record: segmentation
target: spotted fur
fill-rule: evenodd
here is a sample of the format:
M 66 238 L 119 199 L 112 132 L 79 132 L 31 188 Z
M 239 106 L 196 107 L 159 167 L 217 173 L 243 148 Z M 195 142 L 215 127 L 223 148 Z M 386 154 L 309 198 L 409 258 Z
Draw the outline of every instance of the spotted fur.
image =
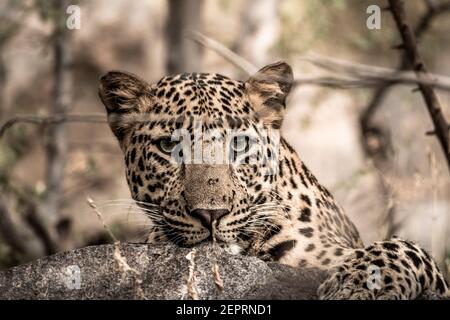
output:
M 319 289 L 319 297 L 328 299 L 345 298 L 414 298 L 428 291 L 441 295 L 448 294 L 448 286 L 431 257 L 416 244 L 398 239 L 379 242 L 365 249 L 355 227 L 327 189 L 320 184 L 291 147 L 282 137 L 277 141 L 285 109 L 286 99 L 293 81 L 292 70 L 286 63 L 280 62 L 265 67 L 245 82 L 233 80 L 218 74 L 191 73 L 165 77 L 155 84 L 151 85 L 131 74 L 113 71 L 102 77 L 99 93 L 108 113 L 108 120 L 124 154 L 127 180 L 133 198 L 155 224 L 148 237 L 150 242 L 170 241 L 182 246 L 190 246 L 211 239 L 212 233 L 222 246 L 244 254 L 259 256 L 263 260 L 276 261 L 296 267 L 313 266 L 329 271 L 329 276 Z M 169 144 L 167 138 L 178 130 L 183 130 L 194 144 L 196 130 L 203 132 L 214 131 L 216 135 L 203 137 L 201 143 L 202 148 L 221 141 L 227 150 L 235 132 L 244 133 L 247 140 L 241 161 L 230 163 L 176 163 L 165 150 L 163 142 Z M 373 266 L 380 272 L 380 287 L 376 289 L 367 288 Z M 248 159 L 255 154 L 260 161 L 252 162 Z M 276 159 L 271 164 L 260 159 Z

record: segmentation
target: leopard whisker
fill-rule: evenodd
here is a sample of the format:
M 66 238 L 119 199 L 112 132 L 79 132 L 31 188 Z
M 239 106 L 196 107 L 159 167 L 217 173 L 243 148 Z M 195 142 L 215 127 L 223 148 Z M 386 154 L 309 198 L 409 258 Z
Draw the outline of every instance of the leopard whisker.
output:
M 159 205 L 144 201 L 142 201 L 131 199 L 108 199 L 104 200 L 99 200 L 95 202 L 100 204 L 103 203 L 113 203 L 118 202 L 136 204 L 141 204 L 157 206 L 159 207 Z

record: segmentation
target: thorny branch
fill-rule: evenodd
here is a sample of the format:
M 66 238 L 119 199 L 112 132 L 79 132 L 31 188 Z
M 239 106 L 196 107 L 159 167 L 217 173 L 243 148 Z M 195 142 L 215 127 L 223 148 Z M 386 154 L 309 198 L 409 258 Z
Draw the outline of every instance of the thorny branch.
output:
M 373 116 L 381 104 L 385 95 L 389 92 L 388 91 L 395 82 L 387 82 L 382 84 L 375 90 L 369 103 L 360 115 L 360 126 L 364 136 L 370 133 L 373 129 L 370 123 Z M 426 1 L 428 8 L 426 12 L 419 18 L 419 22 L 414 29 L 414 33 L 417 39 L 421 38 L 431 25 L 433 20 L 440 15 L 445 13 L 450 12 L 450 0 L 442 3 L 436 4 L 432 1 Z M 406 69 L 408 65 L 408 61 L 406 55 L 403 54 L 397 70 L 402 71 Z M 369 152 L 369 147 L 364 140 L 366 152 Z
M 389 184 L 382 176 L 381 171 L 389 168 L 388 153 L 392 147 L 389 133 L 381 123 L 375 124 L 373 120 L 374 116 L 381 106 L 385 97 L 396 82 L 386 82 L 375 88 L 371 98 L 366 106 L 361 112 L 359 118 L 359 124 L 361 132 L 361 144 L 366 155 L 371 158 L 374 166 L 378 171 L 380 180 L 380 189 L 385 198 L 389 199 L 386 204 L 387 210 L 385 218 L 385 224 L 387 227 L 386 238 L 391 238 L 398 230 L 400 223 L 395 222 L 395 213 L 396 209 L 394 195 Z M 418 41 L 429 30 L 435 18 L 445 13 L 450 12 L 450 1 L 442 2 L 437 4 L 432 0 L 425 0 L 427 7 L 426 12 L 419 17 L 418 22 L 414 28 L 414 33 Z M 398 72 L 407 70 L 408 65 L 408 61 L 406 56 L 403 52 L 398 67 Z M 401 49 L 401 46 L 396 46 L 395 49 Z
M 406 19 L 404 6 L 404 2 L 400 0 L 389 0 L 389 6 L 402 39 L 402 47 L 404 50 L 409 63 L 414 71 L 418 79 L 422 80 L 431 81 L 431 77 L 421 57 L 417 47 L 416 39 L 413 32 Z M 444 153 L 449 168 L 450 170 L 450 141 L 449 124 L 445 118 L 438 98 L 432 86 L 421 82 L 419 85 L 419 89 L 423 97 L 433 123 L 435 132 Z

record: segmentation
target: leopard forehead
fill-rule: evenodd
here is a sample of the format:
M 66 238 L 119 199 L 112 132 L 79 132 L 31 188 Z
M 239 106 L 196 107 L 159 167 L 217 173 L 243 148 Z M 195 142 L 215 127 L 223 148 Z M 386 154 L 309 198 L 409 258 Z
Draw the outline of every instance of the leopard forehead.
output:
M 224 121 L 218 126 L 235 128 L 243 125 L 248 127 L 252 123 L 258 122 L 264 126 L 279 129 L 284 114 L 286 98 L 293 83 L 292 67 L 281 61 L 263 68 L 244 82 L 233 80 L 219 74 L 195 73 L 186 73 L 162 78 L 158 83 L 151 85 L 139 77 L 129 73 L 118 71 L 110 71 L 100 78 L 99 95 L 108 113 L 108 121 L 111 128 L 122 147 L 126 144 L 131 132 L 136 129 L 136 124 L 152 121 L 160 124 L 164 122 L 170 126 L 184 119 L 194 117 L 204 122 L 211 121 Z
M 158 81 L 152 88 L 153 94 L 156 99 L 150 113 L 165 117 L 176 116 L 201 116 L 206 122 L 209 119 L 220 119 L 225 117 L 229 126 L 234 128 L 238 119 L 244 115 L 251 115 L 253 112 L 251 105 L 245 91 L 245 85 L 243 82 L 231 79 L 219 74 L 199 73 L 185 73 L 177 75 L 165 77 Z

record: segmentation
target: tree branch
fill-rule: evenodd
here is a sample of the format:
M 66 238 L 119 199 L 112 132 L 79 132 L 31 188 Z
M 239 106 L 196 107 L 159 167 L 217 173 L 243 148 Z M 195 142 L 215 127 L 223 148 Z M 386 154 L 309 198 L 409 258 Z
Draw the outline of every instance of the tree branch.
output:
M 19 208 L 21 209 L 26 222 L 36 236 L 41 242 L 46 254 L 52 254 L 57 252 L 58 243 L 49 227 L 43 224 L 43 220 L 42 215 L 37 204 L 34 193 L 28 186 L 24 185 L 20 187 L 14 185 L 10 183 L 8 177 L 0 177 L 0 178 L 4 183 L 4 188 L 10 193 L 14 194 L 17 200 Z M 34 255 L 27 255 L 30 257 L 36 257 L 37 255 L 31 250 L 27 250 Z
M 429 28 L 435 18 L 442 14 L 450 12 L 450 0 L 436 5 L 430 1 L 426 1 L 428 9 L 419 19 L 419 21 L 414 30 L 417 39 L 420 39 Z M 395 83 L 387 82 L 380 85 L 373 94 L 372 98 L 367 106 L 361 114 L 360 119 L 360 125 L 363 131 L 366 129 L 370 131 L 370 126 L 369 124 L 373 116 L 391 87 Z M 403 54 L 401 61 L 398 67 L 399 71 L 407 69 L 408 64 L 407 56 Z
M 193 0 L 189 1 L 183 0 L 167 0 L 167 16 L 165 26 L 165 30 L 166 64 L 166 69 L 169 74 L 176 74 L 186 72 L 195 72 L 199 70 L 201 64 L 202 54 L 202 48 L 189 41 L 185 36 L 186 30 L 201 30 L 203 26 L 202 17 L 202 12 L 206 2 L 202 0 Z
M 313 64 L 321 68 L 337 73 L 339 75 L 327 76 L 301 77 L 296 77 L 294 81 L 294 85 L 315 85 L 340 89 L 346 89 L 370 87 L 388 83 L 393 84 L 403 84 L 414 85 L 422 83 L 433 87 L 439 89 L 450 91 L 450 77 L 438 75 L 432 75 L 434 79 L 428 78 L 422 78 L 418 79 L 413 72 L 398 72 L 397 70 L 360 64 L 339 59 L 335 59 L 317 55 L 309 55 L 311 56 L 300 57 L 299 59 Z M 196 32 L 191 35 L 192 40 L 214 51 L 248 75 L 252 75 L 257 69 L 255 66 L 220 43 L 200 33 Z
M 14 125 L 18 123 L 29 123 L 47 126 L 52 125 L 63 122 L 74 122 L 95 123 L 99 123 L 106 122 L 105 114 L 97 114 L 70 114 L 60 115 L 56 114 L 46 115 L 33 115 L 29 114 L 17 115 L 5 121 L 0 127 L 0 139 L 7 129 Z
M 257 67 L 236 53 L 229 49 L 219 42 L 196 31 L 189 32 L 189 38 L 194 41 L 203 46 L 215 52 L 230 62 L 245 73 L 250 76 L 257 72 Z
M 418 79 L 428 81 L 432 80 L 418 50 L 416 40 L 411 28 L 407 22 L 405 15 L 404 4 L 403 0 L 389 0 L 390 9 L 391 11 L 403 42 L 403 46 L 407 58 Z M 438 98 L 431 85 L 422 82 L 418 84 L 428 110 L 436 132 L 436 135 L 443 150 L 449 170 L 450 170 L 450 137 L 448 129 L 449 125 L 443 114 Z
M 38 213 L 38 206 L 32 201 L 27 200 L 25 204 L 25 220 L 36 235 L 42 242 L 45 249 L 47 255 L 53 254 L 59 251 L 59 246 L 58 242 L 56 238 L 56 230 L 54 231 L 51 227 L 46 225 L 43 220 L 43 215 Z
M 11 214 L 6 204 L 1 195 L 0 196 L 0 227 L 1 237 L 5 243 L 9 246 L 15 251 L 22 255 L 26 256 L 30 256 L 31 252 L 24 242 L 22 237 L 11 219 Z
M 53 100 L 50 106 L 50 113 L 64 116 L 72 106 L 73 96 L 73 87 L 72 64 L 73 66 L 71 32 L 65 27 L 66 13 L 66 9 L 70 4 L 70 0 L 52 0 L 49 8 L 53 11 L 52 19 L 53 27 L 52 39 L 53 61 Z M 53 229 L 60 213 L 59 201 L 60 191 L 63 184 L 65 167 L 68 158 L 67 139 L 67 130 L 64 122 L 59 122 L 48 128 L 45 133 L 45 137 L 44 141 L 46 158 L 45 175 L 45 191 L 43 196 L 44 200 L 42 204 L 43 219 L 43 223 Z
M 392 148 L 389 131 L 381 123 L 373 124 L 373 117 L 382 105 L 385 97 L 395 83 L 391 82 L 386 82 L 375 88 L 371 98 L 365 108 L 363 108 L 359 116 L 359 124 L 361 132 L 361 143 L 363 150 L 367 156 L 373 159 L 373 164 L 378 170 L 384 170 L 388 169 L 390 164 L 388 160 L 389 152 Z M 438 4 L 431 0 L 425 0 L 428 9 L 419 18 L 414 30 L 417 39 L 421 38 L 431 26 L 435 18 L 444 13 L 450 11 L 450 1 Z M 381 191 L 385 197 L 384 198 L 388 199 L 385 223 L 387 225 L 386 238 L 391 238 L 396 232 L 399 226 L 394 220 L 396 211 L 395 206 L 394 195 L 388 183 L 384 180 L 380 171 L 379 172 L 379 183 Z M 406 69 L 408 65 L 408 61 L 406 55 L 402 54 L 400 62 L 398 66 L 398 71 L 402 71 Z
M 307 84 L 312 84 L 344 89 L 351 88 L 358 88 L 369 87 L 387 83 L 391 84 L 405 84 L 412 85 L 421 84 L 438 89 L 450 91 L 450 77 L 434 74 L 430 74 L 426 77 L 417 78 L 415 72 L 407 71 L 398 71 L 394 69 L 361 64 L 344 60 L 317 55 L 304 56 L 299 59 L 311 63 L 316 66 L 329 71 L 339 74 L 341 76 L 323 77 L 296 78 L 294 82 L 298 85 Z

